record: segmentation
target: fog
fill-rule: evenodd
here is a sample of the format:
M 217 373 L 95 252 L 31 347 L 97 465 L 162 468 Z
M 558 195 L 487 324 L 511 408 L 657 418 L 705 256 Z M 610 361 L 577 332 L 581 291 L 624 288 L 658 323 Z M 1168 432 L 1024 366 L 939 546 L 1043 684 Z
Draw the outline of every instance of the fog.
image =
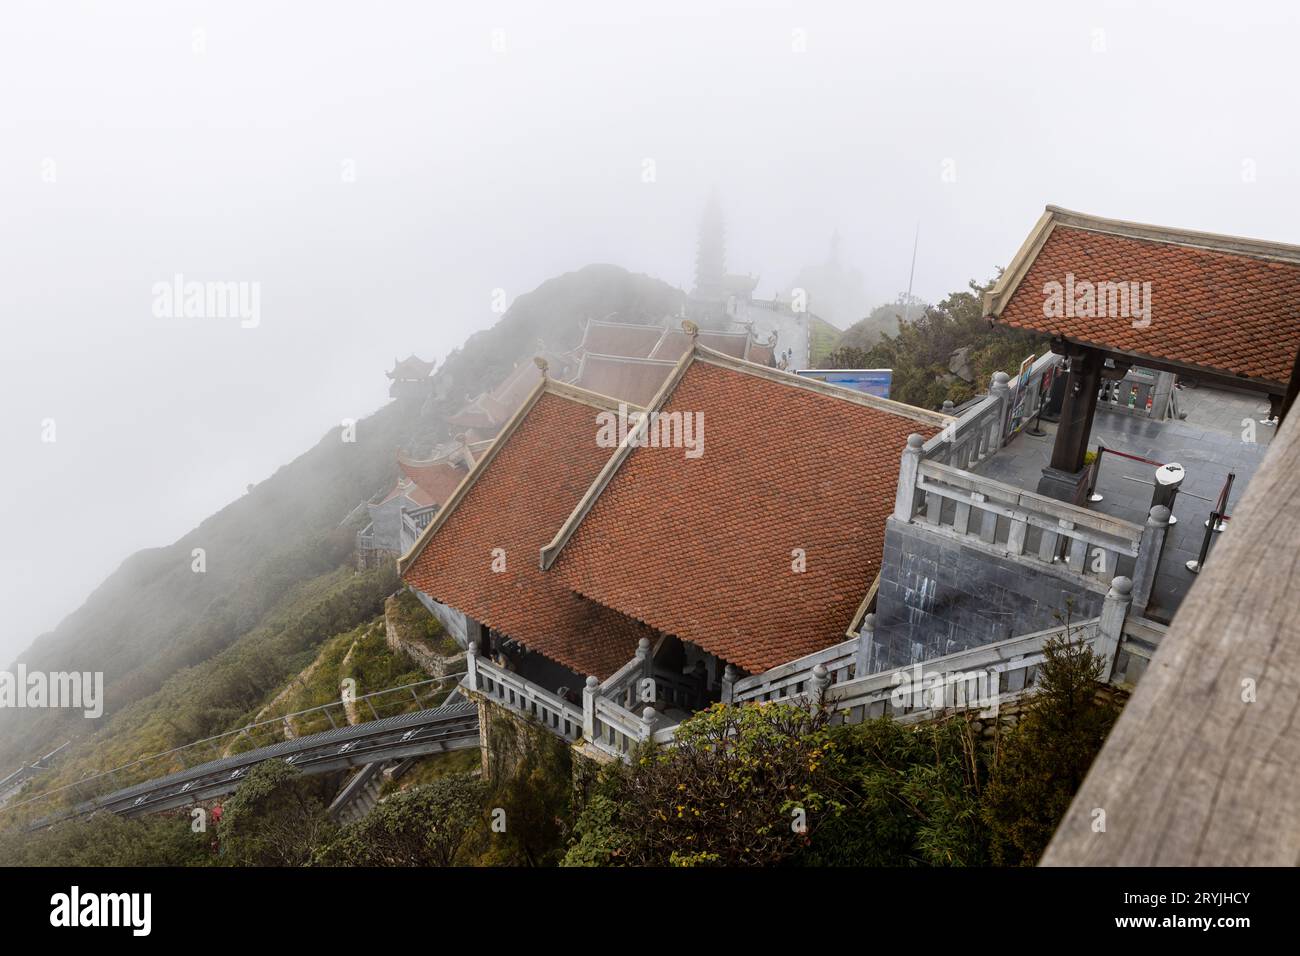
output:
M 133 550 L 169 543 L 349 417 L 359 418 L 387 401 L 385 370 L 397 354 L 439 358 L 494 321 L 493 290 L 513 297 L 562 272 L 607 261 L 690 288 L 697 216 L 715 187 L 727 216 L 728 268 L 760 275 L 760 295 L 787 288 L 801 268 L 822 261 L 838 228 L 843 262 L 861 271 L 871 305 L 907 288 L 914 233 L 920 229 L 914 291 L 932 301 L 1007 262 L 1047 202 L 1101 215 L 1295 242 L 1300 134 L 1287 105 L 1294 95 L 1297 8 L 1292 4 L 1114 4 L 828 4 L 661 2 L 652 3 L 225 3 L 6 4 L 0 16 L 0 379 L 5 547 L 0 550 L 1 656 L 6 660 L 75 607 Z M 152 289 L 175 278 L 258 283 L 260 321 L 158 317 Z

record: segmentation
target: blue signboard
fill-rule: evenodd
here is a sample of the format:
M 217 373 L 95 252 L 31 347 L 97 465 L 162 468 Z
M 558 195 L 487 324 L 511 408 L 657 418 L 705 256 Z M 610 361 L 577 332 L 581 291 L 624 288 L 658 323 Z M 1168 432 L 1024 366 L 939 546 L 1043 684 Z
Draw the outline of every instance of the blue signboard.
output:
M 892 382 L 892 369 L 796 369 L 796 375 L 851 389 L 882 398 L 888 399 Z

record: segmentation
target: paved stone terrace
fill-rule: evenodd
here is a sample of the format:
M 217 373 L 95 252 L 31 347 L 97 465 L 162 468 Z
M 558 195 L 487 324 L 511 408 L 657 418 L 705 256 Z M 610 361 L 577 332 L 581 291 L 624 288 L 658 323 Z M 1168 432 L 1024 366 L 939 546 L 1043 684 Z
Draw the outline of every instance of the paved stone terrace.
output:
M 1179 462 L 1187 471 L 1173 509 L 1177 521 L 1167 539 L 1147 616 L 1169 620 L 1196 576 L 1185 569 L 1185 562 L 1198 558 L 1207 519 L 1229 471 L 1236 475 L 1229 502 L 1230 515 L 1258 467 L 1276 428 L 1258 423 L 1269 413 L 1266 398 L 1224 390 L 1200 387 L 1176 389 L 1176 401 L 1186 420 L 1154 421 L 1098 408 L 1090 439 L 1090 448 L 1099 441 L 1108 448 L 1162 462 Z M 1145 524 L 1153 491 L 1153 466 L 1108 455 L 1104 457 L 1097 489 L 1105 500 L 1089 506 L 1109 515 Z M 1056 426 L 1045 421 L 1041 426 L 1047 437 L 1037 438 L 1023 433 L 974 470 L 988 477 L 1034 491 L 1043 468 L 1049 462 Z M 1255 421 L 1256 443 L 1242 441 L 1243 418 Z M 1214 543 L 1206 563 L 1214 561 Z

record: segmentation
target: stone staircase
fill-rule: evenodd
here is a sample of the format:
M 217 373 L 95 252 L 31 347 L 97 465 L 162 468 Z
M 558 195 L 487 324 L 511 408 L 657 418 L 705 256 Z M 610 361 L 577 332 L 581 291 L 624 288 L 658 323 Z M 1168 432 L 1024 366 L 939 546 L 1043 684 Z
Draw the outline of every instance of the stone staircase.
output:
M 374 762 L 363 766 L 348 780 L 333 801 L 328 809 L 330 816 L 341 824 L 354 823 L 365 817 L 379 802 L 381 790 L 386 780 L 383 770 L 389 764 L 384 762 Z

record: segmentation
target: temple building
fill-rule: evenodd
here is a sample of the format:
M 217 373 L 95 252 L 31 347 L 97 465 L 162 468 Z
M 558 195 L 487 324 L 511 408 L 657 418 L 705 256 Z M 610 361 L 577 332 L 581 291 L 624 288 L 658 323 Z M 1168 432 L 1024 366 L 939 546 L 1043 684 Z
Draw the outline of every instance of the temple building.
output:
M 407 551 L 440 506 L 448 499 L 473 467 L 476 453 L 484 451 L 489 443 L 467 444 L 462 437 L 452 454 L 425 460 L 411 459 L 399 453 L 397 460 L 399 474 L 393 487 L 365 504 L 370 521 L 357 535 L 357 566 L 362 569 L 373 567 L 386 557 L 391 559 Z
M 444 621 L 460 619 L 477 664 L 469 693 L 516 710 L 524 707 L 567 740 L 588 740 L 599 754 L 627 754 L 650 707 L 664 732 L 709 702 L 729 699 L 743 677 L 842 642 L 862 625 L 880 568 L 884 530 L 898 480 L 896 448 L 915 432 L 934 437 L 951 418 L 797 377 L 708 348 L 688 326 L 690 344 L 657 392 L 652 414 L 635 420 L 618 445 L 601 438 L 620 402 L 547 378 L 530 396 L 399 564 L 404 579 Z
M 391 398 L 400 399 L 425 400 L 429 394 L 431 386 L 430 376 L 436 364 L 422 360 L 412 354 L 405 359 L 394 359 L 394 368 L 386 373 L 391 382 L 389 392 Z

